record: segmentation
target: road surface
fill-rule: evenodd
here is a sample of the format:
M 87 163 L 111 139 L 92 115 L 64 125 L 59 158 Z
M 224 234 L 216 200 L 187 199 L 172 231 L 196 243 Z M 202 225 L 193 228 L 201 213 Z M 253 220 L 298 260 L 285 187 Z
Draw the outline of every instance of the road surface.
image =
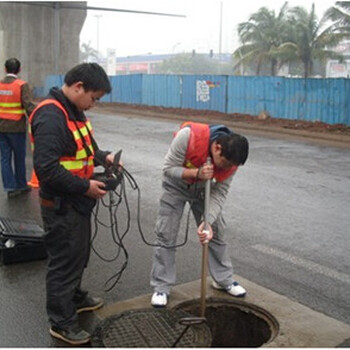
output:
M 236 174 L 225 207 L 228 240 L 231 248 L 230 252 L 235 271 L 239 275 L 338 320 L 350 324 L 350 272 L 349 243 L 350 153 L 349 149 L 320 146 L 304 142 L 265 137 L 246 134 L 250 143 L 250 153 L 248 161 Z M 141 191 L 140 222 L 146 241 L 152 243 L 154 239 L 153 231 L 161 189 L 161 171 L 163 159 L 174 132 L 178 128 L 179 122 L 166 120 L 160 121 L 121 115 L 98 115 L 91 112 L 91 118 L 100 147 L 112 151 L 123 150 L 122 158 L 125 166 L 135 179 Z M 48 335 L 48 325 L 45 309 L 45 271 L 46 261 L 36 261 L 20 264 L 0 266 L 0 300 L 2 312 L 0 316 L 0 347 L 50 347 L 59 345 Z M 108 304 L 152 292 L 148 284 L 153 249 L 143 242 L 137 224 L 137 205 L 138 193 L 127 184 L 126 191 L 131 218 L 130 227 L 123 241 L 128 254 L 128 264 L 118 284 L 109 292 L 103 291 L 111 285 L 106 283 L 120 268 L 125 261 L 123 251 L 113 262 L 105 262 L 92 252 L 89 266 L 84 277 L 84 286 L 94 294 L 102 296 Z M 177 284 L 200 279 L 201 263 L 201 250 L 191 216 L 187 244 L 177 252 Z M 27 195 L 8 200 L 1 189 L 0 207 L 2 216 L 31 219 L 41 222 L 36 189 Z M 93 245 L 95 250 L 106 259 L 112 260 L 118 252 L 109 228 L 100 225 Z M 122 235 L 128 225 L 125 197 L 117 210 L 119 231 Z M 108 210 L 100 205 L 99 220 L 108 224 Z M 186 237 L 186 218 L 185 214 L 179 242 Z M 82 320 L 91 332 L 94 322 L 85 316 Z M 28 154 L 28 178 L 31 172 L 31 160 Z

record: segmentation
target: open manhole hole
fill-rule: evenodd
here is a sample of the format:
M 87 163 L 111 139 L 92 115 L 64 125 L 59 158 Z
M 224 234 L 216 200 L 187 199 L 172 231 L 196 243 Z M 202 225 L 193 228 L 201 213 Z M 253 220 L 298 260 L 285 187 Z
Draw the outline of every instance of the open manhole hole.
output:
M 255 305 L 242 301 L 229 299 L 207 298 L 206 303 L 205 316 L 211 332 L 212 340 L 211 347 L 260 347 L 270 342 L 277 336 L 279 329 L 278 321 L 267 311 Z M 199 315 L 200 304 L 199 300 L 191 300 L 178 305 L 175 309 L 184 311 L 195 316 Z
M 143 309 L 131 310 L 114 315 L 104 320 L 96 328 L 92 338 L 92 347 L 111 347 L 115 348 L 120 347 L 124 348 L 153 347 L 161 348 L 170 347 L 210 347 L 212 342 L 210 330 L 205 320 L 194 316 L 182 310 L 164 309 L 150 309 Z

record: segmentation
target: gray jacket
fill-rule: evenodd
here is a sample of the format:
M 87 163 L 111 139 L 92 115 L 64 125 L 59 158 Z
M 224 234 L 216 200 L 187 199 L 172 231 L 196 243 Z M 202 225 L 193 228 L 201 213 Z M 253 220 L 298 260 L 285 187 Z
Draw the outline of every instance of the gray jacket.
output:
M 182 128 L 177 134 L 173 140 L 165 157 L 165 160 L 163 168 L 163 176 L 168 179 L 173 179 L 177 181 L 182 179 L 182 174 L 185 168 L 183 166 L 185 159 L 190 133 L 190 128 Z M 212 181 L 211 186 L 210 203 L 210 207 L 208 220 L 210 224 L 213 224 L 222 210 L 223 205 L 225 201 L 232 181 L 233 175 L 222 182 L 218 182 Z M 200 182 L 197 184 L 198 188 L 202 188 L 205 186 L 205 182 Z

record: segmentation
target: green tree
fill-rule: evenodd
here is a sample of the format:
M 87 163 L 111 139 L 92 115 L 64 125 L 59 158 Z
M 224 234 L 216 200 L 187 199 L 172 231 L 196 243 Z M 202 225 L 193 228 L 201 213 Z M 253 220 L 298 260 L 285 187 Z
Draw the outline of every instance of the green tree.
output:
M 337 1 L 334 6 L 327 10 L 325 14 L 325 17 L 334 22 L 334 28 L 343 31 L 350 32 L 350 2 L 348 1 Z
M 331 50 L 338 45 L 340 41 L 344 39 L 344 32 L 335 31 L 334 23 L 329 23 L 329 18 L 325 14 L 319 21 L 315 12 L 315 6 L 313 3 L 310 12 L 301 7 L 295 7 L 290 9 L 287 27 L 289 30 L 289 39 L 276 49 L 276 54 L 286 58 L 290 61 L 300 61 L 303 65 L 304 76 L 305 78 L 313 74 L 313 66 L 315 61 L 325 62 L 327 58 L 331 58 L 342 59 L 342 56 Z
M 221 63 L 216 60 L 209 58 L 209 55 L 184 53 L 182 54 L 178 54 L 162 62 L 157 68 L 157 73 L 172 74 L 228 74 L 228 70 L 232 71 L 231 64 L 226 65 Z
M 238 26 L 238 33 L 242 44 L 233 54 L 235 59 L 238 59 L 238 63 L 235 65 L 236 69 L 239 65 L 243 64 L 247 65 L 256 64 L 256 74 L 259 75 L 263 65 L 269 64 L 271 75 L 276 75 L 277 71 L 282 63 L 276 50 L 286 39 L 288 32 L 286 24 L 286 17 L 288 13 L 288 4 L 286 1 L 277 14 L 265 7 L 260 8 L 256 13 L 252 14 L 247 22 L 240 23 Z
M 80 61 L 82 62 L 86 62 L 97 61 L 98 59 L 98 54 L 97 50 L 93 49 L 91 46 L 91 42 L 87 43 L 83 43 L 80 48 Z

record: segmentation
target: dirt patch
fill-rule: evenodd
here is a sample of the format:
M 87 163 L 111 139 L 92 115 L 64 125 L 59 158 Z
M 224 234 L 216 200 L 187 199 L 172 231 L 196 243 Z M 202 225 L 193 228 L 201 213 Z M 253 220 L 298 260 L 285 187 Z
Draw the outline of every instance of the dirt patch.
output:
M 205 117 L 205 120 L 209 118 L 214 121 L 215 119 L 233 121 L 245 122 L 249 124 L 268 126 L 276 126 L 282 128 L 298 130 L 305 130 L 313 132 L 318 132 L 334 134 L 350 135 L 350 126 L 343 124 L 335 124 L 333 125 L 317 121 L 313 122 L 300 120 L 296 120 L 277 118 L 272 118 L 264 115 L 256 116 L 251 115 L 234 113 L 232 114 L 227 114 L 219 112 L 206 110 L 181 109 L 179 108 L 166 108 L 153 106 L 137 105 L 131 105 L 115 103 L 99 103 L 98 108 L 109 112 L 116 111 L 127 108 L 137 111 L 150 112 L 175 115 L 190 117 Z
M 343 124 L 335 124 L 333 125 L 317 121 L 313 122 L 307 121 L 277 118 L 273 118 L 263 113 L 258 116 L 237 113 L 229 114 L 214 111 L 173 108 L 167 108 L 152 106 L 123 104 L 119 103 L 99 103 L 94 110 L 101 113 L 110 114 L 118 114 L 135 115 L 146 118 L 168 120 L 177 120 L 181 122 L 185 120 L 189 120 L 208 123 L 222 123 L 235 129 L 254 131 L 271 136 L 272 134 L 280 136 L 284 138 L 290 137 L 297 138 L 307 138 L 314 141 L 318 139 L 323 143 L 328 140 L 332 143 L 328 145 L 350 148 L 350 126 Z

